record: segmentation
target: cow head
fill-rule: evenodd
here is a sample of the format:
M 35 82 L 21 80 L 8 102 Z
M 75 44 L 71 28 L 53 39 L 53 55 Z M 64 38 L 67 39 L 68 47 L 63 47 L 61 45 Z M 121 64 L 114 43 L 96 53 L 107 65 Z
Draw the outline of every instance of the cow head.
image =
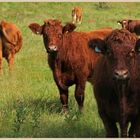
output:
M 120 20 L 122 21 L 117 21 L 118 24 L 121 24 L 122 28 L 123 29 L 127 29 L 127 31 L 129 27 L 129 23 L 133 20 Z
M 113 79 L 120 82 L 128 81 L 132 75 L 135 64 L 136 59 L 135 58 L 138 54 L 140 50 L 140 40 L 138 40 L 136 36 L 128 31 L 123 29 L 119 30 L 117 29 L 113 31 L 112 32 L 105 40 L 98 39 L 94 39 L 89 42 L 89 47 L 91 47 L 95 52 L 104 54 L 103 55 L 106 60 L 107 64 L 111 70 L 112 76 Z
M 32 31 L 32 32 L 36 34 L 43 35 L 43 38 L 46 49 L 48 53 L 57 52 L 61 46 L 62 45 L 63 35 L 65 33 L 71 32 L 77 27 L 74 24 L 70 23 L 68 23 L 64 26 L 62 26 L 61 22 L 57 20 L 56 20 L 48 19 L 50 20 L 45 20 L 43 25 L 40 25 L 36 23 L 31 23 L 29 26 L 29 27 Z

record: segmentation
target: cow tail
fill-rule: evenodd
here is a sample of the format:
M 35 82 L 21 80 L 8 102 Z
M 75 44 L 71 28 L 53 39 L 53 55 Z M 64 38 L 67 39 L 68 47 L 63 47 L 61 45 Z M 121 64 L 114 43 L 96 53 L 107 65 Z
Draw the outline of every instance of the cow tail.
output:
M 4 29 L 3 27 L 2 32 L 7 41 L 11 44 L 15 46 L 16 44 L 16 42 L 12 42 L 9 37 L 7 33 L 6 32 L 5 27 Z

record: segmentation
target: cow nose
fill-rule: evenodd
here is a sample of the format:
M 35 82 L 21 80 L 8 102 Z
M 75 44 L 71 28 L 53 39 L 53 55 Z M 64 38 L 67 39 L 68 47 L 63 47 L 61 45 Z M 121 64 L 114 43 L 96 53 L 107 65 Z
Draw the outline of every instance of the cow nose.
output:
M 128 79 L 129 76 L 128 71 L 127 69 L 123 70 L 115 70 L 114 73 L 114 78 L 118 80 L 124 80 Z
M 50 45 L 49 48 L 49 50 L 53 52 L 53 51 L 57 51 L 57 46 L 55 45 Z

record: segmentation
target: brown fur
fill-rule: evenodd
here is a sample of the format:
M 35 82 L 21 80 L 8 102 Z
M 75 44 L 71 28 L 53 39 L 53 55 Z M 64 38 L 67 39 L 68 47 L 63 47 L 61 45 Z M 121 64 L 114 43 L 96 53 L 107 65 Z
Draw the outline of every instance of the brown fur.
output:
M 47 22 L 43 25 L 41 26 L 36 23 L 33 23 L 29 25 L 30 29 L 35 33 L 41 30 L 42 28 L 42 32 L 45 46 L 47 50 L 48 53 L 49 51 L 48 57 L 48 61 L 49 65 L 52 69 L 54 78 L 59 90 L 60 94 L 60 98 L 64 109 L 68 107 L 68 88 L 74 84 L 76 84 L 75 93 L 75 97 L 77 101 L 80 108 L 82 108 L 84 99 L 84 95 L 85 85 L 86 81 L 90 79 L 93 75 L 94 68 L 97 61 L 100 56 L 99 54 L 92 52 L 88 46 L 88 41 L 93 38 L 97 38 L 97 37 L 102 39 L 109 34 L 112 30 L 113 29 L 105 29 L 97 30 L 90 32 L 72 32 L 72 29 L 75 29 L 75 25 L 71 24 L 68 24 L 63 27 L 59 21 L 53 20 L 48 20 L 55 23 L 51 24 Z M 56 51 L 52 51 L 52 47 L 54 50 Z M 35 31 L 35 27 L 36 25 L 36 29 Z
M 2 69 L 2 57 L 4 57 L 7 61 L 9 65 L 9 70 L 11 70 L 14 62 L 14 57 L 17 52 L 21 49 L 22 45 L 22 38 L 21 31 L 19 30 L 15 24 L 4 21 L 1 21 L 0 26 L 0 72 Z
M 92 40 L 91 46 L 94 50 L 98 45 L 103 55 L 103 56 L 99 58 L 98 64 L 96 65 L 95 70 L 93 84 L 94 82 L 94 93 L 97 101 L 99 114 L 104 124 L 107 133 L 107 137 L 118 137 L 118 129 L 115 122 L 118 122 L 120 126 L 121 132 L 121 137 L 140 137 L 140 85 L 140 56 L 139 52 L 140 40 L 133 34 L 126 30 L 122 29 L 120 30 L 114 30 L 105 40 Z M 125 70 L 125 74 L 118 75 L 117 76 L 118 72 L 123 72 Z M 128 122 L 131 126 L 128 131 Z
M 121 20 L 123 21 L 118 21 L 119 24 L 121 24 L 123 29 L 127 29 L 128 30 L 132 33 L 137 33 L 135 34 L 140 35 L 140 20 Z
M 74 7 L 72 10 L 72 23 L 81 23 L 82 19 L 82 8 L 80 7 Z

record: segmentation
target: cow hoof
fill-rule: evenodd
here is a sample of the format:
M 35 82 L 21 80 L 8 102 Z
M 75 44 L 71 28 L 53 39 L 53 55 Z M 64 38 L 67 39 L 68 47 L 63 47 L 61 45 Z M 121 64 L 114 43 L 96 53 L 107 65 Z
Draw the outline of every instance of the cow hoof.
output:
M 63 114 L 67 114 L 68 112 L 68 105 L 63 105 L 62 108 L 61 113 Z
M 84 110 L 83 106 L 79 106 L 79 110 L 81 114 L 82 112 L 83 114 Z
M 129 134 L 129 138 L 136 138 L 136 134 Z
M 63 107 L 60 113 L 62 115 L 67 115 L 68 113 L 68 109 L 63 109 Z

